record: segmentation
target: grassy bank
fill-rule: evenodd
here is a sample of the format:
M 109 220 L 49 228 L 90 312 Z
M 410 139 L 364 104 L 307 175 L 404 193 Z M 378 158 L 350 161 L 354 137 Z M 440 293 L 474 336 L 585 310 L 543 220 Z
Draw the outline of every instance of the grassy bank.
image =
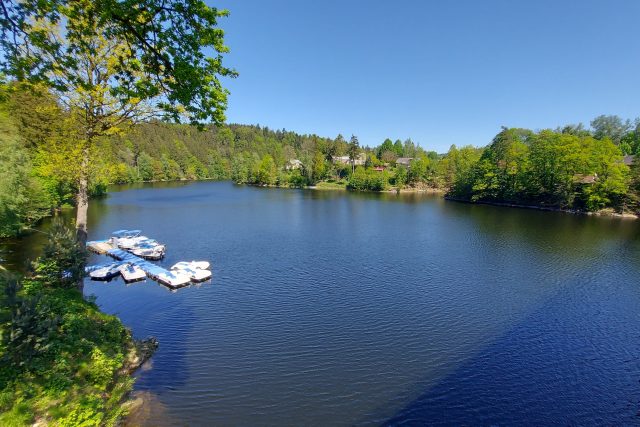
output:
M 309 187 L 309 188 L 321 190 L 346 190 L 347 185 L 347 181 L 341 180 L 343 181 L 331 181 L 333 182 L 324 181 L 318 182 L 315 186 Z
M 53 238 L 44 251 L 44 255 L 34 265 L 33 271 L 26 277 L 18 278 L 2 273 L 2 286 L 4 290 L 1 307 L 0 382 L 0 426 L 42 425 L 77 426 L 115 425 L 126 411 L 123 404 L 133 384 L 132 372 L 142 362 L 138 345 L 117 317 L 102 313 L 93 301 L 85 299 L 77 287 L 77 279 L 83 275 L 84 255 L 73 243 L 73 234 L 57 225 L 52 234 Z

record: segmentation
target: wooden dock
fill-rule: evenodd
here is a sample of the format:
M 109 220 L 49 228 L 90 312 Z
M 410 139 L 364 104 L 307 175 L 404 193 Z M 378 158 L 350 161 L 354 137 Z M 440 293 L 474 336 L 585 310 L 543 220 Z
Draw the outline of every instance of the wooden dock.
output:
M 108 251 L 114 248 L 114 246 L 106 240 L 102 241 L 93 241 L 87 242 L 87 249 L 91 251 L 92 252 L 103 255 L 104 254 Z

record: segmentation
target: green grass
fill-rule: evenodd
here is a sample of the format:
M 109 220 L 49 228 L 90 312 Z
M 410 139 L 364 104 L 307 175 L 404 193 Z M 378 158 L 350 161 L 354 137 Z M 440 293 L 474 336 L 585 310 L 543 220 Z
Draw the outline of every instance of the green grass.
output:
M 318 189 L 327 190 L 345 190 L 347 182 L 342 180 L 337 182 L 335 181 L 328 181 L 318 182 L 315 187 Z

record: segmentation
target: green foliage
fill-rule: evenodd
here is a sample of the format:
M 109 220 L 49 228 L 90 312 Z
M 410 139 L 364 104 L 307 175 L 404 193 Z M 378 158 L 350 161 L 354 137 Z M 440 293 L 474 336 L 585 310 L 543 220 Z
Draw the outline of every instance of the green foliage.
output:
M 321 152 L 317 151 L 314 155 L 312 169 L 312 182 L 316 183 L 322 180 L 326 177 L 327 168 L 325 163 L 325 159 Z
M 632 124 L 630 120 L 624 120 L 615 115 L 600 115 L 592 120 L 590 124 L 593 129 L 593 136 L 597 139 L 603 139 L 607 138 L 614 142 L 614 144 L 619 145 L 622 140 L 625 136 L 632 128 Z
M 389 178 L 386 172 L 381 172 L 370 169 L 366 169 L 362 166 L 358 166 L 348 180 L 347 188 L 351 190 L 360 191 L 382 191 L 387 189 Z
M 277 171 L 275 163 L 273 159 L 270 155 L 266 155 L 259 161 L 261 162 L 257 163 L 252 175 L 253 178 L 252 183 L 260 185 L 272 185 L 276 183 L 277 175 Z
M 71 288 L 61 279 L 57 284 L 37 273 L 24 279 L 0 276 L 0 285 L 3 290 L 0 311 L 0 425 L 31 425 L 37 418 L 49 424 L 66 426 L 87 425 L 114 425 L 123 412 L 120 403 L 132 385 L 132 380 L 123 368 L 126 359 L 134 347 L 130 333 L 116 317 L 101 313 L 95 304 L 85 300 L 77 289 Z M 76 238 L 71 234 L 50 243 L 48 252 L 35 266 L 35 272 L 54 267 L 43 265 L 50 256 L 69 256 L 65 248 L 71 248 Z M 58 273 L 50 277 L 61 277 L 67 262 L 58 262 Z
M 90 191 L 92 196 L 104 195 L 108 184 L 145 181 L 200 179 L 232 180 L 240 184 L 300 187 L 331 181 L 343 183 L 348 180 L 350 189 L 362 191 L 378 191 L 389 187 L 442 188 L 452 196 L 468 200 L 534 204 L 591 210 L 607 207 L 619 209 L 640 207 L 639 185 L 628 186 L 628 168 L 620 163 L 620 152 L 636 152 L 640 146 L 640 133 L 626 121 L 600 117 L 593 124 L 599 140 L 581 125 L 569 125 L 554 132 L 547 130 L 535 133 L 525 129 L 502 129 L 486 149 L 465 146 L 460 148 L 453 146 L 443 155 L 423 149 L 410 140 L 393 142 L 390 138 L 374 149 L 361 148 L 355 135 L 348 144 L 340 134 L 334 139 L 257 126 L 234 125 L 210 126 L 199 132 L 189 125 L 173 125 L 157 121 L 137 124 L 127 136 L 114 135 L 100 139 L 91 154 L 93 164 Z M 42 91 L 30 92 L 22 85 L 4 86 L 0 94 L 4 107 L 16 120 L 0 115 L 0 130 L 7 136 L 0 147 L 0 162 L 4 162 L 9 173 L 0 176 L 0 185 L 8 189 L 0 192 L 0 229 L 4 235 L 14 234 L 60 205 L 73 203 L 77 188 L 73 166 L 78 153 L 73 144 L 64 142 L 74 134 L 59 123 L 67 120 L 64 113 L 47 93 Z M 346 155 L 354 161 L 363 152 L 366 156 L 365 168 L 356 174 L 351 164 L 335 161 L 335 156 Z M 412 158 L 409 168 L 394 164 L 399 155 Z M 288 167 L 288 162 L 295 159 L 302 163 L 300 169 Z M 580 181 L 597 174 L 598 179 L 588 185 Z M 388 172 L 382 173 L 371 169 L 384 164 Z M 606 135 L 617 133 L 618 145 Z
M 401 189 L 407 184 L 408 178 L 407 170 L 402 167 L 398 167 L 400 168 L 397 168 L 393 178 L 393 184 L 399 189 Z
M 359 140 L 358 140 L 357 136 L 353 135 L 352 135 L 349 143 L 347 148 L 347 152 L 349 157 L 350 162 L 352 163 L 352 167 L 353 167 L 355 159 L 357 158 L 360 152 Z
M 404 155 L 404 148 L 402 143 L 399 139 L 397 140 L 396 140 L 393 146 L 393 150 L 397 157 L 403 157 Z
M 4 282 L 5 300 L 4 315 L 2 333 L 2 362 L 18 370 L 23 369 L 32 360 L 47 354 L 52 349 L 52 337 L 55 333 L 60 323 L 60 318 L 56 316 L 47 302 L 41 295 L 37 295 L 22 297 L 18 295 L 21 285 L 16 280 L 10 277 L 4 277 L 0 279 Z
M 84 277 L 84 268 L 86 264 L 86 251 L 78 245 L 75 239 L 75 233 L 69 228 L 65 226 L 61 219 L 55 218 L 49 234 L 49 239 L 44 248 L 42 257 L 37 260 L 34 264 L 34 271 L 37 275 L 37 279 L 43 284 L 49 286 L 55 286 L 69 288 L 75 287 L 78 282 Z
M 34 222 L 47 215 L 51 207 L 43 191 L 42 187 L 32 175 L 32 166 L 28 151 L 24 146 L 17 129 L 4 110 L 0 107 L 0 170 L 3 170 L 0 174 L 0 238 L 18 234 L 21 230 Z
M 74 90 L 84 65 L 83 57 L 86 52 L 95 53 L 98 40 L 117 41 L 121 47 L 113 64 L 114 78 L 108 80 L 116 99 L 138 102 L 161 97 L 160 107 L 172 118 L 186 117 L 195 124 L 210 120 L 218 124 L 224 121 L 227 93 L 222 87 L 218 76 L 234 77 L 236 72 L 222 65 L 222 55 L 229 50 L 224 44 L 224 32 L 217 27 L 217 20 L 228 13 L 208 6 L 201 0 L 186 2 L 175 0 L 151 1 L 128 0 L 122 1 L 107 0 L 85 1 L 47 0 L 37 2 L 3 1 L 3 13 L 0 17 L 0 45 L 4 51 L 3 72 L 20 80 L 43 83 L 60 91 Z M 91 91 L 99 78 L 82 87 L 86 91 Z M 208 56 L 207 51 L 213 52 L 214 57 Z
M 308 185 L 308 181 L 306 177 L 301 174 L 299 170 L 296 169 L 291 172 L 288 177 L 288 183 L 289 187 L 294 188 L 303 188 L 307 186 Z
M 379 159 L 382 160 L 383 158 L 383 153 L 387 152 L 389 153 L 393 153 L 394 151 L 394 146 L 392 140 L 388 138 L 384 140 L 384 141 L 376 150 L 376 154 Z
M 628 191 L 628 167 L 622 163 L 621 150 L 608 137 L 600 140 L 581 132 L 557 132 L 546 130 L 536 133 L 526 130 L 504 128 L 467 172 L 459 171 L 451 191 L 451 195 L 473 201 L 486 201 L 541 205 L 594 211 L 608 207 L 623 209 Z

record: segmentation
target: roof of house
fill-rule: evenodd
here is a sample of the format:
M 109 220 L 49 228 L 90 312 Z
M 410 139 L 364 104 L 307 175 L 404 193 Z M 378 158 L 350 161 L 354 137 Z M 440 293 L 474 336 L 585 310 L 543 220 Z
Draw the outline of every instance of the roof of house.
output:
M 632 165 L 635 158 L 635 155 L 625 155 L 623 158 L 623 163 L 626 165 L 630 166 Z
M 598 178 L 597 174 L 589 175 L 576 174 L 575 176 L 574 174 L 574 180 L 576 183 L 585 184 L 592 184 L 596 182 Z
M 396 159 L 396 163 L 404 164 L 408 165 L 413 159 L 414 158 L 404 157 L 400 157 Z

